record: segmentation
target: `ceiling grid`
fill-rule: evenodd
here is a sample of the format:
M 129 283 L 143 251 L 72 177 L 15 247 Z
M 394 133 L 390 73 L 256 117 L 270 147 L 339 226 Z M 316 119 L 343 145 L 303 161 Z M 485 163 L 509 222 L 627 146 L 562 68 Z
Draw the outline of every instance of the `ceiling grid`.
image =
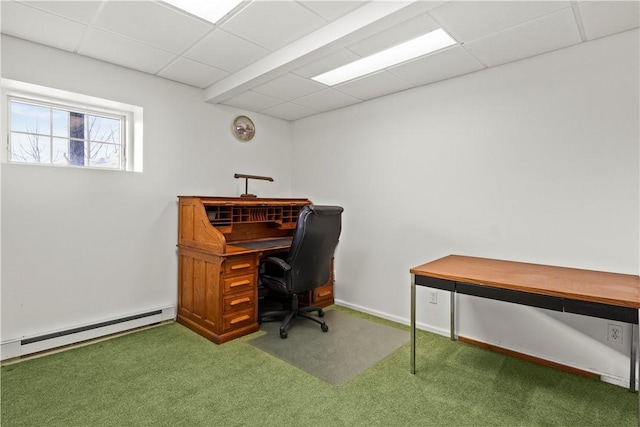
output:
M 538 55 L 637 28 L 640 24 L 640 1 L 628 1 L 346 1 L 292 0 L 245 2 L 215 25 L 160 1 L 51 1 L 5 0 L 0 2 L 2 20 L 0 30 L 5 34 L 134 69 L 202 89 L 204 101 L 223 104 L 288 120 L 294 120 L 404 90 Z M 335 86 L 327 86 L 313 81 L 311 77 L 424 34 L 441 27 L 456 39 L 456 45 Z

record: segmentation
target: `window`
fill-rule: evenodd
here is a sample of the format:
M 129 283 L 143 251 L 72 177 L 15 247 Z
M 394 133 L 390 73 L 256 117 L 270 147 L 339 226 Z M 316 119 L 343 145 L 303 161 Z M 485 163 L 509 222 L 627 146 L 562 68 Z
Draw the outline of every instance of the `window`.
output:
M 38 103 L 22 99 L 9 97 L 10 121 L 9 148 L 9 161 L 17 162 L 96 167 L 112 169 L 124 169 L 126 164 L 126 154 L 124 133 L 126 116 L 115 116 L 78 110 L 50 104 Z
M 142 108 L 116 102 L 9 80 L 2 78 L 3 96 L 7 113 L 7 162 L 22 164 L 35 164 L 102 169 L 142 171 Z

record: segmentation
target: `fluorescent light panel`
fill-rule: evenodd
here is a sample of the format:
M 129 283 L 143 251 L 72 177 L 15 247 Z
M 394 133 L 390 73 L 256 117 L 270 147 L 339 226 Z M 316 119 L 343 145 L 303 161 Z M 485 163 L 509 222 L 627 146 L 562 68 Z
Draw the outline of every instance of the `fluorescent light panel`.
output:
M 331 86 L 369 74 L 380 70 L 439 50 L 457 43 L 444 29 L 440 28 L 418 37 L 390 48 L 316 76 L 311 78 L 321 83 Z
M 172 5 L 191 14 L 206 20 L 214 24 L 238 6 L 244 0 L 163 0 L 164 2 Z

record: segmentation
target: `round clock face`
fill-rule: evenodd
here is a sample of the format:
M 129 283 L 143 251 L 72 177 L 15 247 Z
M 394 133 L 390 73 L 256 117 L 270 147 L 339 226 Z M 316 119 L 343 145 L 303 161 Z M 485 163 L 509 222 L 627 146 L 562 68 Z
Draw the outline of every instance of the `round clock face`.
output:
M 233 126 L 232 130 L 235 137 L 239 140 L 244 142 L 248 142 L 254 137 L 255 133 L 255 126 L 251 119 L 245 116 L 239 116 L 234 119 Z

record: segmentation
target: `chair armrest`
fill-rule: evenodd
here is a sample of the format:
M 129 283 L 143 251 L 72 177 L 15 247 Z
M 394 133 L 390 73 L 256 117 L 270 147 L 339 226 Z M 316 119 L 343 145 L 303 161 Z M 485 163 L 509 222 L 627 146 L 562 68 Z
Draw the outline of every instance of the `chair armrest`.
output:
M 291 270 L 291 267 L 287 262 L 280 258 L 274 257 L 266 257 L 261 260 L 260 265 L 260 272 L 264 271 L 264 265 L 267 264 L 271 264 L 275 265 L 281 269 L 282 271 L 287 272 Z

